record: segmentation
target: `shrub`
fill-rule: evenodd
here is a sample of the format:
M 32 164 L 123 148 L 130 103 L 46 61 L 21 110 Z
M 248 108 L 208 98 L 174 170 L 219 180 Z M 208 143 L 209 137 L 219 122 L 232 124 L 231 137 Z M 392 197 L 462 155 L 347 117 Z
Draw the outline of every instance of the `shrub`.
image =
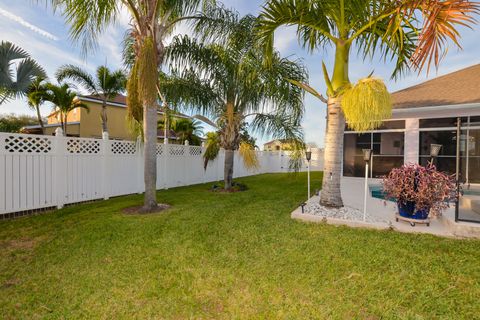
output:
M 430 209 L 431 214 L 439 214 L 449 206 L 449 201 L 455 199 L 456 195 L 456 186 L 454 176 L 448 175 L 437 170 L 433 164 L 429 163 L 426 167 L 421 166 L 417 164 L 406 164 L 399 168 L 393 169 L 383 180 L 383 190 L 387 197 L 395 199 L 399 203 L 405 205 L 409 202 L 414 202 L 416 210 Z

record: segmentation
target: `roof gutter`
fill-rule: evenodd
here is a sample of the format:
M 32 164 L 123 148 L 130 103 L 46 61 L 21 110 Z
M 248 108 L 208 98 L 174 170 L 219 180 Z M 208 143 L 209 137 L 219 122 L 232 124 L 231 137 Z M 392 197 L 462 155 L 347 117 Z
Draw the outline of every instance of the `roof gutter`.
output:
M 470 103 L 466 104 L 446 105 L 435 106 L 419 107 L 401 108 L 392 110 L 392 119 L 419 117 L 420 116 L 427 116 L 430 118 L 436 118 L 435 112 L 441 117 L 452 115 L 455 116 L 469 115 L 472 114 L 472 111 L 476 111 L 480 116 L 480 103 Z
M 78 99 L 83 101 L 90 102 L 99 103 L 103 103 L 103 101 L 99 99 L 90 98 L 82 96 L 77 96 Z M 126 107 L 126 104 L 113 102 L 108 100 L 107 99 L 106 104 L 111 106 Z

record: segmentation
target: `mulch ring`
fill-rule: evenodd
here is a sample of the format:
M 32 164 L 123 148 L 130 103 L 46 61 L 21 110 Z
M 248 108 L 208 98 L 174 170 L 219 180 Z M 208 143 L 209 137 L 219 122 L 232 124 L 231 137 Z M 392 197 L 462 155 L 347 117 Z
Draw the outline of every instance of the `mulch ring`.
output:
M 144 210 L 143 205 L 136 206 L 124 208 L 121 212 L 128 215 L 142 215 L 159 213 L 171 208 L 171 206 L 167 204 L 160 204 L 160 202 L 154 210 Z

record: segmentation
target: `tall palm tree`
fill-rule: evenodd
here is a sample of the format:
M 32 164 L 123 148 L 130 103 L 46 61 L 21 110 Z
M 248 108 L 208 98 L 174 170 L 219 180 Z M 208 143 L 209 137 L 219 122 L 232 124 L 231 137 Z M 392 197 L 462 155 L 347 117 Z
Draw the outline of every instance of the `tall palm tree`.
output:
M 56 111 L 59 112 L 61 124 L 64 134 L 67 135 L 68 114 L 72 111 L 77 108 L 83 108 L 89 111 L 88 106 L 83 103 L 78 99 L 77 100 L 77 95 L 68 84 L 64 83 L 65 84 L 57 85 L 49 83 L 46 86 L 46 94 L 44 99 L 54 104 Z
M 126 81 L 126 77 L 122 70 L 111 71 L 106 66 L 101 66 L 97 68 L 95 77 L 89 74 L 89 73 L 77 66 L 71 65 L 64 65 L 57 70 L 56 75 L 57 81 L 62 81 L 65 79 L 69 79 L 74 81 L 88 90 L 91 95 L 95 95 L 102 99 L 102 110 L 101 114 L 102 132 L 108 132 L 107 119 L 107 101 L 114 99 L 119 94 L 125 90 Z
M 42 117 L 40 111 L 40 106 L 44 103 L 47 96 L 47 86 L 44 77 L 37 76 L 32 82 L 28 88 L 26 92 L 28 106 L 36 112 L 37 119 L 42 131 L 42 134 L 45 134 L 45 129 Z
M 323 179 L 323 183 L 320 202 L 323 206 L 338 207 L 343 206 L 340 190 L 340 178 L 343 153 L 343 137 L 345 124 L 344 109 L 342 112 L 342 98 L 351 86 L 349 78 L 349 63 L 352 47 L 360 56 L 372 58 L 375 54 L 394 61 L 393 77 L 399 76 L 410 68 L 420 72 L 423 68 L 429 69 L 432 64 L 438 67 L 441 59 L 447 51 L 448 39 L 459 47 L 457 26 L 468 26 L 474 22 L 473 16 L 479 12 L 479 2 L 463 0 L 340 0 L 269 0 L 264 6 L 260 17 L 259 36 L 264 45 L 267 58 L 271 56 L 275 30 L 282 25 L 296 26 L 299 41 L 309 50 L 334 48 L 334 59 L 333 74 L 329 75 L 324 64 L 324 76 L 326 83 L 328 100 L 324 99 L 319 93 L 307 85 L 301 83 L 302 87 L 327 103 L 327 130 L 325 140 L 325 151 L 324 172 L 327 179 Z M 378 123 L 377 119 L 363 118 L 364 122 Z M 362 106 L 359 98 L 358 107 Z M 362 114 L 356 117 L 362 119 Z
M 33 80 L 37 77 L 46 77 L 46 73 L 42 67 L 34 60 L 30 56 L 27 52 L 10 42 L 2 41 L 0 44 L 0 105 L 10 99 L 25 96 L 28 89 Z M 12 68 L 16 63 L 16 69 Z
M 156 154 L 157 132 L 157 89 L 162 90 L 157 84 L 159 70 L 164 61 L 166 39 L 180 22 L 193 17 L 200 4 L 214 1 L 212 0 L 74 0 L 51 0 L 52 7 L 63 11 L 64 16 L 71 27 L 70 32 L 74 41 L 81 41 L 84 50 L 92 49 L 96 44 L 99 35 L 119 17 L 122 7 L 129 12 L 131 19 L 132 31 L 131 35 L 134 40 L 134 54 L 135 58 L 128 82 L 128 105 L 141 105 L 143 109 L 144 143 L 145 160 L 144 171 L 145 191 L 143 211 L 149 212 L 154 210 L 158 207 L 156 197 Z
M 210 120 L 206 121 L 217 127 L 221 146 L 225 151 L 224 180 L 226 189 L 231 188 L 234 162 L 234 151 L 238 149 L 241 139 L 242 125 L 249 120 L 251 129 L 262 134 L 267 133 L 278 137 L 301 139 L 300 121 L 303 114 L 303 91 L 286 80 L 306 81 L 306 72 L 300 62 L 282 58 L 277 51 L 273 54 L 271 68 L 266 68 L 263 63 L 263 51 L 256 44 L 255 34 L 256 18 L 250 15 L 239 17 L 238 13 L 228 11 L 221 7 L 212 10 L 207 14 L 211 17 L 207 25 L 197 24 L 197 31 L 205 37 L 216 41 L 203 44 L 186 36 L 176 37 L 167 50 L 167 58 L 170 63 L 172 74 L 169 79 L 163 79 L 165 98 L 175 104 L 195 110 Z

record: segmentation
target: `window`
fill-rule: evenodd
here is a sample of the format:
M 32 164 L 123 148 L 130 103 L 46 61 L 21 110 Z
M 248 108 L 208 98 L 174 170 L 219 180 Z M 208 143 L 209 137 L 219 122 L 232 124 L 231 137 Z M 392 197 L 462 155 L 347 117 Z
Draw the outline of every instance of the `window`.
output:
M 381 133 L 353 134 L 345 134 L 344 145 L 344 164 L 343 168 L 345 176 L 359 177 L 364 176 L 365 164 L 363 157 L 362 149 L 372 149 L 373 151 L 371 166 L 371 172 L 373 177 L 380 177 L 388 173 L 391 169 L 402 165 L 404 161 L 404 132 L 383 132 Z
M 419 123 L 419 127 L 422 128 L 431 128 L 452 127 L 456 127 L 457 125 L 457 118 L 455 117 L 453 118 L 444 118 L 424 119 L 420 119 Z M 466 124 L 468 119 L 467 117 L 462 117 L 461 120 L 462 124 Z

